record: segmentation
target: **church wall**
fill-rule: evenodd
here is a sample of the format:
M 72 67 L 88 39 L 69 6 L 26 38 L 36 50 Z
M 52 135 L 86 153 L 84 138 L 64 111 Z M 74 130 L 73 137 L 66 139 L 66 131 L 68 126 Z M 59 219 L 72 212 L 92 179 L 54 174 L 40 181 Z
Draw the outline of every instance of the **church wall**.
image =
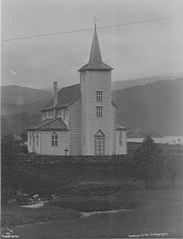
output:
M 60 116 L 67 125 L 68 123 L 69 118 L 68 113 L 68 108 L 59 108 L 61 109 L 57 109 L 57 118 L 60 118 Z
M 40 132 L 38 131 L 36 132 L 35 133 L 35 152 L 39 154 L 40 154 Z
M 58 146 L 52 146 L 51 141 L 51 136 L 53 132 L 53 131 L 41 131 L 40 134 L 41 152 L 40 152 L 41 154 L 50 155 L 65 155 L 65 151 L 64 151 L 67 147 L 70 150 L 69 139 L 69 131 L 55 131 L 57 133 L 58 137 Z M 69 154 L 70 151 L 67 153 Z
M 87 120 L 88 116 L 88 107 L 89 101 L 87 96 L 88 94 L 88 81 L 85 80 L 86 77 L 85 76 L 86 72 L 84 72 L 80 74 L 80 81 L 81 99 L 81 126 L 82 124 L 81 131 L 82 135 L 81 142 L 81 147 L 82 155 L 87 155 L 88 149 L 88 132 L 87 128 L 88 122 Z
M 94 137 L 99 129 L 105 134 L 105 155 L 112 155 L 112 133 L 111 112 L 112 114 L 111 107 L 112 109 L 111 100 L 111 71 L 87 71 L 82 73 L 81 80 L 82 104 L 82 135 L 85 141 L 82 145 L 83 149 L 83 154 L 88 155 L 94 155 L 95 153 Z M 103 106 L 103 118 L 97 118 L 96 116 L 96 106 Z M 96 91 L 103 91 L 103 98 L 102 102 L 96 102 Z
M 69 120 L 70 138 L 70 155 L 81 155 L 81 98 L 79 97 L 69 108 Z
M 116 154 L 127 154 L 127 135 L 126 131 L 121 131 L 122 135 L 122 145 L 119 144 L 119 138 L 120 130 L 116 130 L 115 133 L 116 131 L 116 140 L 115 138 L 116 146 Z
M 28 131 L 28 152 L 31 153 L 32 153 L 32 141 L 31 143 L 32 139 L 30 139 L 31 135 L 31 131 Z
M 40 132 L 36 130 L 37 131 L 28 131 L 28 152 L 31 153 L 36 153 L 40 154 Z
M 116 116 L 116 106 L 115 108 L 112 104 L 111 111 L 111 129 L 112 143 L 112 154 L 116 154 L 116 138 L 115 140 L 116 134 L 114 133 L 116 133 L 114 129 L 115 128 Z

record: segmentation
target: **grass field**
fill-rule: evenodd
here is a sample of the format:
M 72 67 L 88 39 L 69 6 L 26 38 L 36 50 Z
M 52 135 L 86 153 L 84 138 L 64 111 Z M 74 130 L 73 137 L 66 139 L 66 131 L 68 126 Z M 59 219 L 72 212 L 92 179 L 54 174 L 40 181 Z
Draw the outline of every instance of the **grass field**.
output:
M 78 191 L 80 187 L 80 193 L 85 191 L 88 195 L 87 188 L 90 187 L 94 187 L 100 191 L 100 186 L 107 190 L 106 187 L 113 187 L 113 190 L 116 187 L 120 187 L 128 183 L 132 182 L 132 177 L 133 171 L 132 167 L 128 165 L 102 164 L 78 164 L 66 163 L 64 164 L 41 164 L 25 165 L 21 170 L 21 178 L 22 190 L 26 193 L 37 193 L 41 196 L 44 196 L 44 194 L 57 193 L 62 197 L 67 196 L 70 192 L 74 193 L 74 190 Z
M 53 220 L 65 218 L 60 215 L 66 215 L 64 210 L 69 209 L 74 213 L 69 212 L 68 216 L 77 215 L 79 211 L 106 210 L 113 209 L 117 209 L 121 207 L 129 208 L 130 207 L 136 207 L 137 203 L 135 200 L 135 194 L 133 191 L 137 189 L 137 185 L 132 178 L 132 170 L 129 165 L 93 164 L 89 165 L 77 164 L 34 164 L 32 165 L 25 165 L 22 169 L 22 192 L 25 193 L 34 194 L 38 193 L 42 197 L 47 197 L 54 193 L 58 194 L 58 198 L 53 202 L 48 203 L 42 208 L 34 210 L 34 209 L 21 208 L 17 205 L 10 205 L 2 206 L 2 226 L 12 226 Z
M 131 232 L 136 232 L 154 231 L 162 229 L 177 237 L 183 236 L 180 225 L 183 221 L 181 214 L 181 207 L 183 200 L 182 191 L 183 185 L 181 173 L 176 181 L 176 187 L 173 189 L 167 184 L 156 190 L 145 190 L 142 183 L 133 181 L 133 170 L 130 165 L 100 164 L 43 164 L 39 165 L 36 164 L 32 165 L 25 165 L 22 169 L 22 189 L 24 193 L 37 193 L 42 197 L 47 196 L 53 193 L 57 193 L 58 197 L 57 199 L 46 204 L 42 208 L 34 209 L 21 208 L 17 205 L 12 205 L 2 206 L 2 226 L 11 228 L 18 225 L 28 225 L 25 227 L 15 227 L 19 234 L 25 236 L 21 238 L 50 238 L 51 228 L 55 230 L 55 238 L 59 238 L 60 233 L 66 237 L 75 236 L 71 233 L 77 233 L 78 237 L 82 236 L 87 237 L 86 235 L 92 236 L 101 235 L 101 237 L 109 235 L 112 237 L 117 236 L 124 236 Z M 123 208 L 128 209 L 124 214 L 108 215 L 100 215 L 91 217 L 91 219 L 86 219 L 86 228 L 83 228 L 83 222 L 80 218 L 80 212 L 101 211 L 118 209 Z M 40 222 L 50 223 L 48 227 L 44 224 L 34 224 Z M 29 237 L 30 230 L 35 232 Z M 96 228 L 96 222 L 102 226 Z M 39 230 L 47 231 L 46 235 Z M 119 222 L 124 224 L 121 229 Z M 110 221 L 110 216 L 114 222 Z M 32 224 L 36 226 L 27 226 Z M 112 227 L 115 227 L 115 232 Z M 178 234 L 175 233 L 178 229 Z M 109 228 L 112 230 L 110 233 Z

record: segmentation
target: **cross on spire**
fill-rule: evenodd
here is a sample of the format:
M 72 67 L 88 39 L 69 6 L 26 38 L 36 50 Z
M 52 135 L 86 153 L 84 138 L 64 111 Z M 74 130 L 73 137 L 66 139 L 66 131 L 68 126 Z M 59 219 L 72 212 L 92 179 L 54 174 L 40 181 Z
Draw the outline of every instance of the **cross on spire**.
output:
M 98 17 L 94 17 L 94 19 L 92 19 L 95 23 L 95 25 L 97 21 L 98 21 L 100 20 L 96 18 Z
M 94 17 L 94 19 L 92 19 L 95 23 L 94 27 L 95 29 L 96 32 L 96 22 L 100 20 L 96 18 L 98 17 Z

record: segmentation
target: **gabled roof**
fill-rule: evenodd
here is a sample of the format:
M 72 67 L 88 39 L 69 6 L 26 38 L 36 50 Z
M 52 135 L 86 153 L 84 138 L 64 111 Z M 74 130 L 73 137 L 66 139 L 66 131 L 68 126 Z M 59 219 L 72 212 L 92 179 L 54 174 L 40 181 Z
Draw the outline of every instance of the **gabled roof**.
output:
M 105 134 L 100 130 L 99 129 L 95 135 L 96 136 L 103 136 L 104 138 Z
M 60 118 L 55 118 L 57 119 L 53 118 L 55 119 L 48 119 L 41 122 L 36 126 L 34 126 L 27 129 L 29 130 L 33 130 L 46 131 L 50 131 L 48 130 L 52 131 L 54 130 L 57 131 L 63 131 L 68 130 L 67 127 L 67 126 L 64 121 Z
M 75 84 L 77 85 L 74 85 L 62 88 L 58 93 L 58 105 L 57 103 L 56 108 L 66 108 L 72 104 L 73 103 L 74 103 L 77 98 L 81 95 L 80 90 L 80 84 Z M 55 108 L 54 107 L 53 100 L 53 97 L 48 103 L 48 104 L 41 110 L 44 111 Z M 115 102 L 111 102 L 113 106 L 117 108 L 117 106 L 113 103 Z
M 58 105 L 57 103 L 56 108 L 62 108 L 67 107 L 75 101 L 80 95 L 80 84 L 75 84 L 77 85 L 74 85 L 62 88 L 58 93 Z M 42 111 L 46 110 L 50 108 L 50 109 L 54 107 L 53 101 L 53 97 L 48 104 L 44 107 Z
M 108 71 L 113 70 L 113 68 L 102 62 L 102 58 L 100 50 L 96 28 L 96 22 L 95 24 L 94 35 L 93 37 L 92 46 L 91 48 L 89 62 L 81 68 L 79 70 L 80 72 L 88 70 L 89 70 L 93 71 L 91 70 Z
M 88 70 L 95 71 L 95 70 L 100 71 L 106 71 L 113 70 L 113 68 L 102 62 L 90 62 L 88 63 L 78 70 L 80 71 L 80 72 Z
M 116 123 L 115 126 L 115 130 L 126 131 L 129 129 L 125 126 L 118 123 Z

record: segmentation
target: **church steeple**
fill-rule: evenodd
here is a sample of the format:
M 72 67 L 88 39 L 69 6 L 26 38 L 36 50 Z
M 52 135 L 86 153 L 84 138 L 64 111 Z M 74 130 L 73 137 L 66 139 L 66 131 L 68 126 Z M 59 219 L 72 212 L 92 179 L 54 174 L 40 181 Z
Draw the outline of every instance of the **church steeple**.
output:
M 102 59 L 99 45 L 97 33 L 96 26 L 96 22 L 95 24 L 94 31 L 93 42 L 92 40 L 92 45 L 90 53 L 90 57 L 89 61 L 90 63 L 94 62 L 98 62 L 98 63 L 102 62 Z
M 92 70 L 92 71 L 96 70 L 103 71 L 101 70 L 108 71 L 113 70 L 113 68 L 102 62 L 102 57 L 101 55 L 99 43 L 97 33 L 97 29 L 96 24 L 95 22 L 94 28 L 94 32 L 92 44 L 90 54 L 89 62 L 81 68 L 79 70 L 80 72 L 88 70 Z

